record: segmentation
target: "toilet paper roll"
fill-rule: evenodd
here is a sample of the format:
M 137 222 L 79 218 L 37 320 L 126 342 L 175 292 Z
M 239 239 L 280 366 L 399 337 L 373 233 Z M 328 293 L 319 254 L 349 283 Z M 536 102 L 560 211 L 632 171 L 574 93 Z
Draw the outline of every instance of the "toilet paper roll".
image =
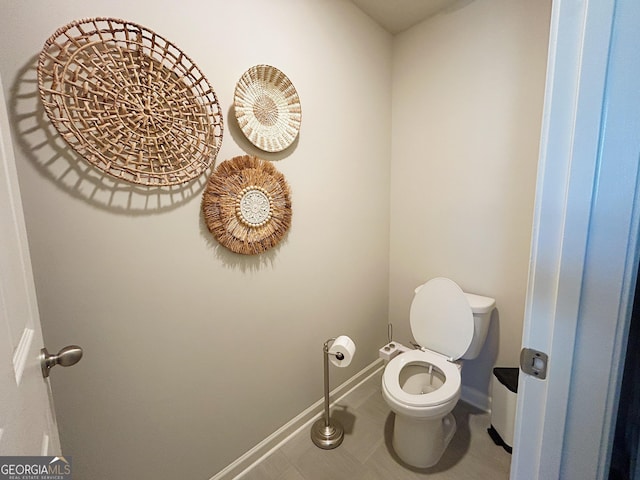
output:
M 356 348 L 355 344 L 348 336 L 342 335 L 337 337 L 328 350 L 330 357 L 332 363 L 338 367 L 345 367 L 350 364 L 355 354 Z M 342 355 L 342 359 L 338 359 L 335 355 L 340 354 Z

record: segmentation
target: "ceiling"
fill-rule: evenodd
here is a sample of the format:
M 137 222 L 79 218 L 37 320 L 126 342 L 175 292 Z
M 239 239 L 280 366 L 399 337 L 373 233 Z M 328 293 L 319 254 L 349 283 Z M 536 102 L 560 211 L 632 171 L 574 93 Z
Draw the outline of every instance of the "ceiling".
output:
M 350 0 L 362 10 L 390 33 L 395 34 L 403 31 L 446 8 L 451 7 L 458 0 Z

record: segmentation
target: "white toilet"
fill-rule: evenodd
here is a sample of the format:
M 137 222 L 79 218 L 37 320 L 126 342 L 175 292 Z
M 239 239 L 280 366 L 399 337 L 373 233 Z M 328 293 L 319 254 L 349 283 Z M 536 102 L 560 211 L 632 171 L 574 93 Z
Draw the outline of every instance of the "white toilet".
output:
M 485 341 L 495 300 L 491 298 L 466 293 L 452 280 L 440 277 L 431 280 L 416 289 L 410 312 L 410 323 L 413 336 L 422 348 L 401 353 L 388 363 L 383 374 L 382 383 L 383 396 L 395 415 L 392 445 L 399 458 L 408 465 L 419 468 L 434 466 L 440 459 L 456 430 L 455 420 L 451 412 L 459 399 L 461 388 L 461 359 L 472 359 L 478 356 Z

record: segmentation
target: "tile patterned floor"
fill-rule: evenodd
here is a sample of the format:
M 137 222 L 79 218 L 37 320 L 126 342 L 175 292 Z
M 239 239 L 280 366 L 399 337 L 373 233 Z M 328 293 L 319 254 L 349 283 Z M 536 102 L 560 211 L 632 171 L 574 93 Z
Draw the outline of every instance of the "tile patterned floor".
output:
M 435 467 L 419 470 L 399 464 L 391 447 L 391 433 L 393 425 L 393 414 L 382 397 L 380 389 L 381 371 L 342 400 L 332 410 L 332 417 L 338 419 L 345 429 L 345 437 L 342 445 L 333 450 L 321 450 L 311 442 L 308 428 L 302 430 L 254 468 L 239 478 L 243 480 L 411 480 L 428 478 L 435 480 L 508 480 L 511 457 L 503 448 L 495 445 L 486 432 L 490 422 L 490 415 L 460 401 L 454 410 L 457 423 L 457 431 L 443 457 Z

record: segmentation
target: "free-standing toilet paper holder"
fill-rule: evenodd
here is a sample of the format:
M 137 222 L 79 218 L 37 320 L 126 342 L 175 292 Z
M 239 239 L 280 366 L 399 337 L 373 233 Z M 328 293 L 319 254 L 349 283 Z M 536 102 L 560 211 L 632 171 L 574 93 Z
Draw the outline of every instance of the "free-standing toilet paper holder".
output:
M 331 423 L 329 408 L 329 355 L 333 355 L 339 360 L 343 360 L 344 356 L 341 352 L 335 353 L 329 351 L 329 344 L 337 339 L 331 338 L 325 342 L 323 347 L 324 359 L 324 417 L 313 423 L 311 430 L 311 438 L 314 444 L 322 449 L 333 449 L 337 447 L 342 443 L 344 436 L 344 430 L 341 424 L 335 420 Z

